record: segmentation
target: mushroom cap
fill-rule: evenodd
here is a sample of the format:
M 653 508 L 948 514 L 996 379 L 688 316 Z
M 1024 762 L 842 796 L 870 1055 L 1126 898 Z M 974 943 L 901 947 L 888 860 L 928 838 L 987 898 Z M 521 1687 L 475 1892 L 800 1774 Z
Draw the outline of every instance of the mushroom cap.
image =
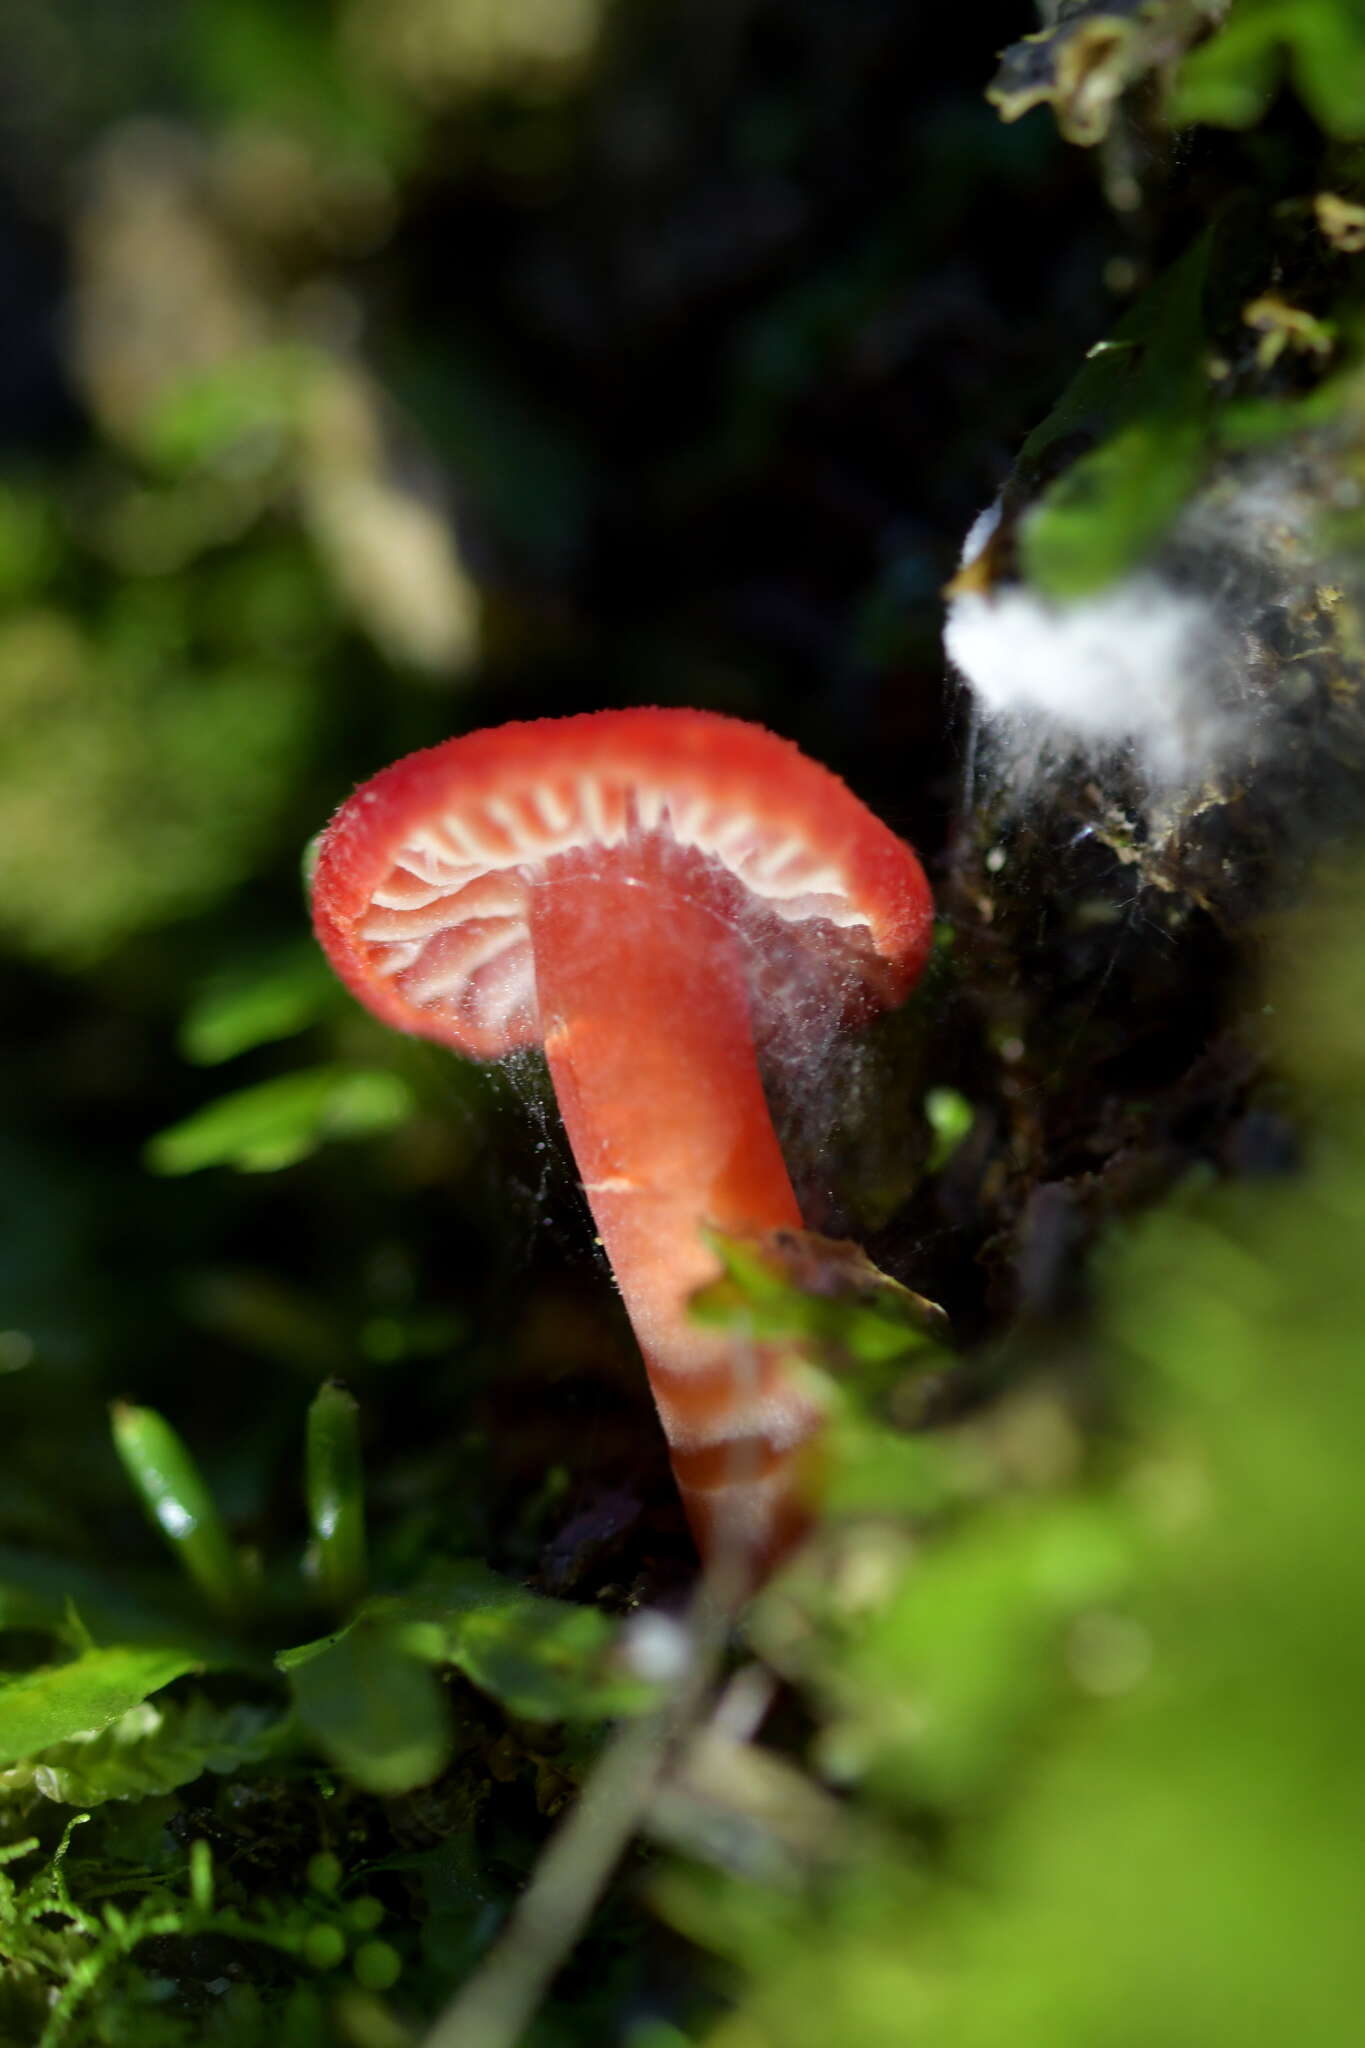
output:
M 917 978 L 931 942 L 932 898 L 917 857 L 838 778 L 787 741 L 750 722 L 696 710 L 639 708 L 515 723 L 462 735 L 398 761 L 362 786 L 341 806 L 322 836 L 312 884 L 316 932 L 339 978 L 376 1014 L 398 1029 L 436 1039 L 471 1057 L 492 1058 L 541 1041 L 528 914 L 531 892 L 556 859 L 650 841 L 719 876 L 760 981 L 766 940 L 818 963 L 844 1002 L 896 1005 Z

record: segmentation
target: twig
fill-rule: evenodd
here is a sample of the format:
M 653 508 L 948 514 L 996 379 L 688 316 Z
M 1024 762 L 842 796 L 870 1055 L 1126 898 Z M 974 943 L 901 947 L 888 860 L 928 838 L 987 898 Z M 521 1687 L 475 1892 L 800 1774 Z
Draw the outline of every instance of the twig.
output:
M 694 1722 L 715 1674 L 737 1602 L 736 1591 L 713 1569 L 702 1583 L 684 1629 L 691 1649 L 687 1665 L 661 1706 L 617 1732 L 576 1806 L 549 1843 L 496 1945 L 427 2034 L 421 2048 L 515 2048 L 551 1982 L 575 1945 L 650 1803 L 677 1742 Z

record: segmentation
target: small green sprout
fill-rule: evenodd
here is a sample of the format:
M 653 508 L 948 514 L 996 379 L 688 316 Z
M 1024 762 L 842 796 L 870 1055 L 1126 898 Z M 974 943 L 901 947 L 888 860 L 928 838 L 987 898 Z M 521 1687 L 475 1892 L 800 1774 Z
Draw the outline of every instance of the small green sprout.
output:
M 332 1604 L 341 1610 L 352 1605 L 364 1594 L 367 1574 L 363 1479 L 359 1444 L 358 1403 L 340 1381 L 325 1382 L 308 1411 L 306 1451 L 306 1486 L 314 1566 Z
M 155 1410 L 116 1401 L 111 1410 L 114 1444 L 125 1470 L 146 1511 L 200 1591 L 220 1614 L 239 1617 L 251 1603 L 244 1568 L 195 1460 L 173 1427 Z
M 970 1132 L 974 1119 L 972 1104 L 956 1090 L 945 1086 L 929 1089 L 924 1099 L 924 1109 L 933 1137 L 929 1161 L 929 1171 L 936 1174 L 944 1167 Z

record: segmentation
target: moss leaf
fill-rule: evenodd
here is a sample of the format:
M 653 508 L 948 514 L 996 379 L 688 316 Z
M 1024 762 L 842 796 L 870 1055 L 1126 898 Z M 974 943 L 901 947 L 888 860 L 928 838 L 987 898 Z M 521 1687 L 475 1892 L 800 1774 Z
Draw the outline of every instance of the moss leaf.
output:
M 31 1672 L 0 1687 L 0 1764 L 13 1763 L 83 1733 L 101 1730 L 177 1678 L 196 1668 L 197 1657 L 181 1649 L 122 1646 L 88 1650 L 70 1663 Z
M 375 1597 L 364 1604 L 353 1622 L 337 1634 L 283 1653 L 276 1662 L 290 1679 L 300 1720 L 334 1760 L 364 1788 L 389 1794 L 414 1788 L 440 1773 L 449 1753 L 449 1726 L 434 1666 L 457 1670 L 516 1717 L 539 1722 L 593 1721 L 641 1710 L 653 1703 L 652 1690 L 612 1666 L 615 1624 L 599 1611 L 532 1594 L 475 1560 L 448 1563 L 411 1594 Z
M 432 1781 L 443 1770 L 452 1750 L 452 1733 L 438 1678 L 411 1654 L 395 1628 L 372 1614 L 364 1613 L 334 1635 L 283 1653 L 277 1661 L 289 1678 L 300 1723 L 330 1758 L 363 1790 L 396 1797 Z
M 195 996 L 180 1022 L 180 1047 L 186 1058 L 199 1065 L 217 1065 L 263 1044 L 292 1036 L 312 1025 L 335 1000 L 336 983 L 315 945 L 304 943 L 278 953 L 257 958 L 212 978 Z
M 146 1160 L 154 1172 L 181 1175 L 212 1166 L 228 1166 L 242 1172 L 272 1172 L 293 1165 L 332 1139 L 377 1135 L 399 1126 L 412 1111 L 412 1092 L 398 1075 L 384 1071 L 328 1066 L 297 1071 L 217 1099 L 179 1123 L 157 1134 L 147 1145 Z
M 89 1808 L 114 1800 L 133 1800 L 159 1796 L 191 1782 L 207 1770 L 224 1774 L 267 1756 L 283 1723 L 273 1708 L 240 1701 L 221 1708 L 200 1695 L 185 1702 L 148 1700 L 130 1709 L 99 1731 L 77 1736 L 38 1753 L 20 1770 L 5 1773 L 9 1790 L 28 1784 L 52 1802 Z
M 638 1711 L 653 1703 L 650 1688 L 613 1668 L 611 1656 L 616 1634 L 616 1624 L 600 1611 L 528 1592 L 474 1560 L 447 1566 L 428 1580 L 421 1595 L 376 1604 L 390 1617 L 413 1653 L 455 1668 L 517 1717 L 539 1721 L 592 1720 Z

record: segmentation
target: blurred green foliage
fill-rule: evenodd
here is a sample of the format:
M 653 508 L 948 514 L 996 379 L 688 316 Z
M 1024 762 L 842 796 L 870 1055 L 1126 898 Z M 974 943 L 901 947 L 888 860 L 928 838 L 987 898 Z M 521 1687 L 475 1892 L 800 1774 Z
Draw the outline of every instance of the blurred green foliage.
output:
M 81 621 L 48 602 L 14 608 L 0 631 L 0 800 L 8 821 L 0 867 L 6 934 L 43 958 L 79 963 L 106 952 L 131 934 L 218 900 L 270 847 L 284 800 L 315 730 L 316 700 L 314 678 L 288 660 L 291 620 L 267 585 L 242 608 L 222 574 L 209 577 L 207 618 L 180 586 L 161 584 L 112 596 L 95 621 Z
M 1328 133 L 1344 138 L 1365 137 L 1365 20 L 1348 0 L 1242 0 L 1236 0 L 1229 17 L 1210 41 L 1189 55 L 1176 82 L 1169 113 L 1175 123 L 1206 122 L 1236 128 L 1251 127 L 1264 116 L 1286 71 L 1308 110 Z
M 1355 1263 L 1365 1199 L 1365 1067 L 1353 994 L 1365 958 L 1346 888 L 1315 949 L 1280 986 L 1284 1041 L 1302 1087 L 1331 1117 L 1308 1179 L 1264 1190 L 1191 1190 L 1111 1251 L 1096 1346 L 1113 1407 L 1104 1447 L 1086 1453 L 1061 1388 L 1048 1383 L 940 1450 L 940 1497 L 914 1542 L 877 1520 L 830 1530 L 823 1550 L 768 1591 L 753 1625 L 755 1642 L 805 1689 L 819 1717 L 815 1766 L 858 1794 L 859 1834 L 839 1874 L 797 1899 L 711 1872 L 672 1873 L 657 1888 L 666 1916 L 724 1956 L 751 1985 L 737 2016 L 707 2037 L 721 2048 L 824 2041 L 832 2030 L 863 2041 L 1166 2043 L 1269 2037 L 1345 2045 L 1357 2031 L 1362 1883 L 1356 1846 L 1365 1810 L 1356 1710 L 1365 1676 L 1355 1615 L 1363 1595 L 1355 1474 L 1365 1433 Z
M 393 1073 L 328 1067 L 296 1071 L 219 1098 L 179 1124 L 154 1136 L 147 1145 L 147 1159 L 154 1172 L 175 1175 L 226 1165 L 245 1172 L 275 1172 L 298 1162 L 330 1139 L 368 1136 L 400 1126 L 412 1113 L 413 1096 L 401 1077 Z
M 224 968 L 210 978 L 193 998 L 181 1021 L 179 1044 L 185 1058 L 199 1065 L 218 1065 L 266 1043 L 295 1035 L 316 1022 L 337 999 L 336 982 L 311 940 L 284 947 L 276 958 L 264 953 L 254 954 L 249 964 Z

